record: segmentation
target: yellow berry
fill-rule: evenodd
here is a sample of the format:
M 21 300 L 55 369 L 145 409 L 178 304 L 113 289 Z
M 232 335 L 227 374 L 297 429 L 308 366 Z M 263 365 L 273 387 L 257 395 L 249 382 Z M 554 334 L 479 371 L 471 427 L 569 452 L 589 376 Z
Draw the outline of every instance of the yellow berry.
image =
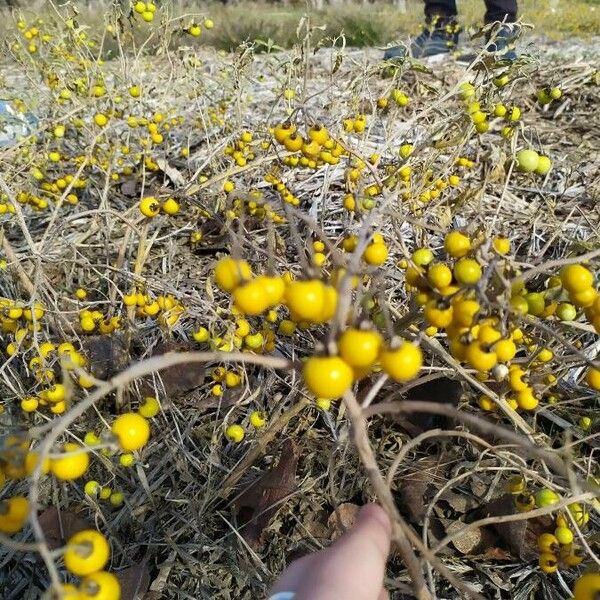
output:
M 105 537 L 99 532 L 95 530 L 89 529 L 77 533 L 68 540 L 64 556 L 64 560 L 65 566 L 69 572 L 77 576 L 85 576 L 103 569 L 107 562 L 110 556 L 110 550 L 109 545 Z
M 225 431 L 225 435 L 229 441 L 236 443 L 240 443 L 244 439 L 245 433 L 243 427 L 237 424 L 235 424 L 227 427 Z
M 337 356 L 326 357 L 319 357 L 315 356 L 307 359 L 304 365 L 303 373 L 305 384 L 309 390 L 315 397 L 322 398 L 333 399 L 341 397 L 351 386 L 353 378 L 353 372 L 351 367 L 341 358 Z
M 252 426 L 256 428 L 260 428 L 266 425 L 266 419 L 265 414 L 261 411 L 256 410 L 252 412 L 249 419 Z
M 393 379 L 399 382 L 405 382 L 414 378 L 419 372 L 423 363 L 423 357 L 422 352 L 419 347 L 407 341 L 403 341 L 398 348 L 384 350 L 380 356 L 380 360 L 383 371 Z
M 111 430 L 118 440 L 120 447 L 125 450 L 132 451 L 139 450 L 147 443 L 150 436 L 150 426 L 145 418 L 138 414 L 130 412 L 131 413 L 125 413 L 117 417 L 111 426 Z
M 119 581 L 116 576 L 109 572 L 105 571 L 98 571 L 87 576 L 82 580 L 79 589 L 80 591 L 79 600 L 120 600 L 121 596 L 121 587 Z
M 59 479 L 64 480 L 73 480 L 82 476 L 88 470 L 90 459 L 87 451 L 76 443 L 68 442 L 63 445 L 63 454 L 50 460 L 50 470 L 53 475 Z

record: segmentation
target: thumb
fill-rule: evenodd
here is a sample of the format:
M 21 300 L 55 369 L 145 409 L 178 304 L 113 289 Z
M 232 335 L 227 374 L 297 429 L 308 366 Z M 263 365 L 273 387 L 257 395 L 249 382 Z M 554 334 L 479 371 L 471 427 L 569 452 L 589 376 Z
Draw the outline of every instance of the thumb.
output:
M 377 600 L 381 595 L 386 562 L 390 548 L 391 526 L 387 515 L 378 505 L 368 504 L 360 510 L 356 524 L 343 536 L 328 549 L 319 553 L 312 558 L 310 572 L 297 591 L 296 600 Z

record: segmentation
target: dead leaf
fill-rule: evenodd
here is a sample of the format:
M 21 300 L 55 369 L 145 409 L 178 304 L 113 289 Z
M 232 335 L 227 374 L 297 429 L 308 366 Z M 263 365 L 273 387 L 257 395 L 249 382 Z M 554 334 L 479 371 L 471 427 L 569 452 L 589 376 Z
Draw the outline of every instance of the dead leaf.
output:
M 85 338 L 82 344 L 84 352 L 89 361 L 89 367 L 90 371 L 96 378 L 104 380 L 108 379 L 124 369 L 127 365 L 129 361 L 126 341 L 124 335 L 116 333 L 109 336 L 94 336 Z
M 551 516 L 544 516 L 535 518 L 518 521 L 498 523 L 491 526 L 498 536 L 507 546 L 513 555 L 525 561 L 536 560 L 539 556 L 537 540 L 540 534 L 552 529 L 553 520 Z M 505 494 L 469 514 L 469 521 L 471 522 L 482 518 L 507 515 L 515 513 L 514 503 L 511 494 Z
M 121 587 L 121 600 L 141 600 L 144 596 L 150 584 L 150 577 L 147 564 L 145 561 L 141 563 L 133 565 L 128 568 L 116 573 L 118 579 Z
M 419 525 L 423 525 L 423 521 L 427 508 L 427 503 L 426 499 L 430 494 L 430 490 L 434 487 L 434 482 L 439 480 L 439 459 L 433 456 L 427 456 L 415 460 L 410 466 L 410 472 L 397 475 L 396 480 L 400 488 L 400 503 L 402 512 L 407 515 L 411 521 Z
M 205 374 L 205 366 L 201 363 L 181 363 L 161 370 L 159 374 L 166 395 L 171 399 L 179 395 L 190 391 L 200 386 L 204 382 Z M 157 356 L 174 352 L 190 351 L 193 348 L 189 345 L 167 343 L 159 344 L 153 351 L 152 356 Z M 142 395 L 153 395 L 155 391 L 154 381 L 152 377 L 148 377 L 143 380 L 140 387 Z
M 295 480 L 299 451 L 293 440 L 287 439 L 283 446 L 277 466 L 265 472 L 256 480 L 252 486 L 242 493 L 236 502 L 236 515 L 241 526 L 240 531 L 245 540 L 255 549 L 263 543 L 263 532 L 283 505 L 282 501 L 295 490 Z
M 323 510 L 320 510 L 316 512 L 311 512 L 306 515 L 305 516 L 302 524 L 305 531 L 316 540 L 330 540 L 330 529 L 327 524 L 328 518 L 327 512 Z
M 469 530 L 454 537 L 451 543 L 458 552 L 464 555 L 477 553 L 478 547 L 482 544 L 483 538 L 482 528 L 478 528 Z M 465 527 L 465 523 L 459 520 L 447 519 L 440 518 L 440 521 L 443 525 L 447 535 L 455 532 Z
M 39 523 L 44 533 L 47 545 L 52 550 L 62 547 L 70 537 L 82 530 L 93 528 L 88 522 L 72 512 L 68 511 L 60 511 L 55 507 L 50 507 L 42 512 L 38 517 Z
M 332 539 L 335 539 L 344 533 L 353 526 L 356 520 L 360 507 L 352 503 L 342 503 L 332 512 L 328 519 L 328 526 L 332 533 Z

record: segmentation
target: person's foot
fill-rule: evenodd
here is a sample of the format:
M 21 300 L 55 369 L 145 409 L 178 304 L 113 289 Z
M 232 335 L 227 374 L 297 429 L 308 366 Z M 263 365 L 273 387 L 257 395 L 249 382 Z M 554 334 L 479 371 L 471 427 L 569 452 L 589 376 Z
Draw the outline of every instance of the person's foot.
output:
M 486 47 L 486 51 L 497 55 L 498 59 L 505 61 L 514 61 L 517 57 L 515 50 L 516 34 L 511 27 L 505 24 L 500 24 L 499 26 L 494 28 L 488 33 L 487 38 L 488 43 Z
M 411 45 L 410 50 L 411 55 L 415 58 L 424 58 L 436 55 L 447 54 L 451 52 L 457 45 L 460 31 L 458 24 L 454 21 L 449 19 L 435 18 L 432 21 L 425 24 L 421 33 L 415 39 Z M 387 50 L 384 55 L 384 61 L 396 57 L 404 57 L 406 53 L 406 48 L 402 46 L 397 46 Z

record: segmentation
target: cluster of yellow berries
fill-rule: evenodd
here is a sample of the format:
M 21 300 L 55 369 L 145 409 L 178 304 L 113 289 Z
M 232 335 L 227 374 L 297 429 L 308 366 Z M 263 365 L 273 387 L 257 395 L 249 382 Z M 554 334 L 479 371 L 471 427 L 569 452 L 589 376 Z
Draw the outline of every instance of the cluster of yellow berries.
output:
M 215 382 L 211 389 L 211 393 L 215 396 L 219 397 L 223 395 L 224 390 L 224 386 L 229 389 L 237 387 L 242 384 L 242 376 L 238 372 L 221 367 L 217 367 L 211 371 L 211 379 Z
M 349 389 L 353 381 L 369 375 L 377 361 L 384 372 L 397 381 L 407 381 L 415 377 L 422 365 L 422 354 L 417 346 L 407 341 L 385 348 L 380 334 L 376 331 L 350 328 L 344 332 L 338 341 L 339 355 L 309 357 L 304 364 L 303 374 L 306 386 L 315 397 L 326 400 L 337 399 Z M 276 304 L 284 303 L 289 311 L 291 323 L 320 324 L 329 322 L 335 315 L 338 302 L 337 289 L 317 279 L 299 280 L 262 276 L 254 277 L 247 262 L 227 257 L 219 260 L 215 268 L 215 280 L 221 289 L 232 294 L 236 309 L 246 315 L 257 316 Z M 381 250 L 377 247 L 367 255 L 374 264 L 381 264 Z M 366 248 L 365 253 L 372 246 L 383 246 L 387 258 L 387 250 L 380 235 Z
M 168 198 L 162 202 L 159 202 L 155 197 L 151 196 L 142 198 L 139 205 L 139 210 L 145 217 L 152 218 L 157 216 L 161 210 L 164 213 L 170 216 L 176 215 L 180 209 L 179 203 L 174 198 Z
M 284 164 L 294 167 L 299 166 L 314 169 L 323 164 L 334 165 L 340 163 L 340 158 L 345 152 L 344 147 L 331 137 L 327 128 L 319 124 L 312 125 L 308 130 L 304 138 L 293 123 L 287 121 L 274 127 L 273 132 L 274 139 L 288 151 L 295 155 L 284 158 Z
M 397 88 L 395 88 L 390 92 L 389 97 L 383 96 L 377 99 L 377 108 L 384 110 L 389 108 L 389 101 L 391 100 L 396 103 L 400 107 L 406 107 L 410 102 L 410 97 L 404 92 Z M 353 124 L 352 130 L 354 130 L 354 126 Z
M 554 101 L 559 100 L 562 96 L 562 92 L 560 88 L 556 87 L 545 86 L 537 92 L 537 99 L 540 105 L 546 105 L 550 104 Z
M 589 511 L 581 503 L 572 503 L 567 506 L 567 510 L 556 511 L 555 520 L 555 528 L 553 532 L 542 533 L 538 538 L 539 562 L 540 569 L 546 573 L 551 574 L 556 572 L 561 568 L 575 567 L 581 564 L 585 557 L 584 548 L 575 542 L 575 536 L 571 527 L 572 520 L 576 524 L 580 531 L 585 529 L 590 519 Z M 548 488 L 543 488 L 532 494 L 527 489 L 525 479 L 520 476 L 514 476 L 509 482 L 509 490 L 514 496 L 517 509 L 524 512 L 537 508 L 542 508 L 551 506 L 560 500 L 560 495 Z M 573 590 L 573 600 L 595 600 L 600 592 L 600 573 L 590 571 L 584 573 L 576 580 Z
M 248 131 L 243 131 L 237 140 L 234 141 L 232 145 L 227 145 L 224 150 L 225 155 L 230 156 L 237 166 L 242 167 L 246 165 L 250 161 L 254 160 L 255 154 L 252 146 L 253 136 L 252 132 Z
M 106 438 L 109 443 L 116 442 L 120 449 L 127 452 L 120 457 L 122 466 L 129 466 L 134 463 L 132 452 L 139 450 L 147 443 L 150 436 L 150 426 L 147 419 L 157 414 L 159 409 L 158 401 L 153 398 L 147 398 L 140 407 L 139 412 L 124 413 L 116 418 L 111 425 L 111 435 Z M 42 475 L 50 473 L 57 479 L 67 481 L 78 479 L 86 473 L 90 466 L 89 448 L 101 444 L 102 440 L 91 431 L 84 437 L 84 445 L 74 442 L 66 442 L 62 444 L 61 452 L 41 460 L 40 469 Z M 40 459 L 37 450 L 30 448 L 30 442 L 26 437 L 14 435 L 6 439 L 0 452 L 0 486 L 7 479 L 21 479 L 33 475 Z M 19 495 L 0 502 L 0 533 L 13 534 L 21 530 L 25 523 L 29 512 L 26 499 Z M 45 394 L 48 402 L 56 401 L 61 402 L 60 397 L 64 398 L 64 387 L 57 384 Z M 111 494 L 111 501 L 115 506 L 122 502 L 122 493 Z
M 541 176 L 545 176 L 552 169 L 552 162 L 548 156 L 538 154 L 535 150 L 529 149 L 522 149 L 517 152 L 516 158 L 518 170 L 527 173 L 534 173 Z
M 260 221 L 267 219 L 276 224 L 282 224 L 286 222 L 285 217 L 275 210 L 272 204 L 265 201 L 264 194 L 257 190 L 249 190 L 247 199 L 237 198 L 233 199 L 230 209 L 225 212 L 228 219 L 235 219 L 239 217 L 244 213 L 249 216 Z
M 121 586 L 116 576 L 108 571 L 104 570 L 110 558 L 110 546 L 105 536 L 95 529 L 86 529 L 75 534 L 68 539 L 63 555 L 64 565 L 68 572 L 81 579 L 79 584 L 63 584 L 60 591 L 64 600 L 118 600 L 121 596 Z
M 102 486 L 97 480 L 88 480 L 84 486 L 84 493 L 91 498 L 97 498 L 101 500 L 107 501 L 113 506 L 117 508 L 123 504 L 124 500 L 124 495 L 122 492 L 113 490 L 110 486 Z M 129 453 L 121 455 L 120 464 L 125 467 L 132 466 L 135 462 L 134 455 Z
M 139 15 L 145 22 L 151 22 L 155 19 L 156 6 L 153 2 L 149 2 L 137 1 L 133 6 L 133 10 L 135 14 Z
M 246 432 L 242 424 L 233 424 L 226 427 L 225 432 L 225 437 L 230 441 L 234 443 L 240 443 L 245 438 Z M 255 410 L 249 415 L 248 422 L 255 429 L 260 429 L 266 425 L 267 419 L 263 411 Z
M 135 307 L 135 315 L 140 318 L 148 317 L 157 319 L 158 323 L 169 328 L 175 326 L 186 310 L 184 305 L 171 295 L 159 295 L 153 298 L 147 293 L 139 292 L 133 291 L 129 294 L 124 294 L 123 299 L 123 305 L 126 307 Z
M 265 177 L 265 181 L 270 184 L 280 195 L 283 201 L 291 205 L 296 207 L 300 205 L 300 200 L 286 187 L 285 183 L 272 174 L 267 174 Z

